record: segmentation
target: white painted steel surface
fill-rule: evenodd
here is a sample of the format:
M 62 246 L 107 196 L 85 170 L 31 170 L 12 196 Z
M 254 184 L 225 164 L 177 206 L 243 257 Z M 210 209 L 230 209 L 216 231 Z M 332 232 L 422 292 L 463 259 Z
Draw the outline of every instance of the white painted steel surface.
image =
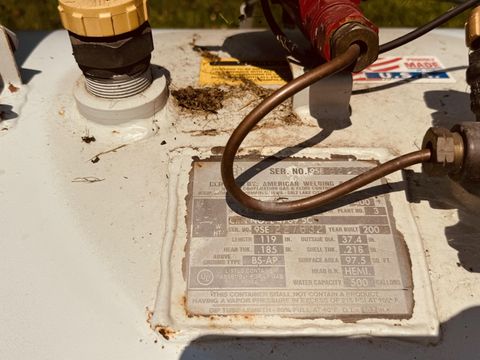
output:
M 96 127 L 78 117 L 72 88 L 80 73 L 74 61 L 66 32 L 21 33 L 18 57 L 29 91 L 14 127 L 4 131 L 0 139 L 0 242 L 2 251 L 0 265 L 0 359 L 35 359 L 189 359 L 298 357 L 316 359 L 323 355 L 337 359 L 475 358 L 480 348 L 476 334 L 480 331 L 479 272 L 480 247 L 475 242 L 480 236 L 478 199 L 467 194 L 446 179 L 429 179 L 420 174 L 418 166 L 405 175 L 393 175 L 392 195 L 402 208 L 410 208 L 415 224 L 409 220 L 409 232 L 417 230 L 423 242 L 412 244 L 409 251 L 425 252 L 428 272 L 413 273 L 426 284 L 431 281 L 434 303 L 429 302 L 428 288 L 417 304 L 434 324 L 435 312 L 441 324 L 441 338 L 436 346 L 399 340 L 403 327 L 399 327 L 396 340 L 347 338 L 297 338 L 302 332 L 288 334 L 289 321 L 279 320 L 274 326 L 285 329 L 283 339 L 234 338 L 212 339 L 207 335 L 216 329 L 190 331 L 188 321 L 169 342 L 150 329 L 147 318 L 154 308 L 160 279 L 167 276 L 174 280 L 181 278 L 179 252 L 170 252 L 168 239 L 175 237 L 175 228 L 166 225 L 183 216 L 183 197 L 188 174 L 180 164 L 185 162 L 183 155 L 205 155 L 207 149 L 224 145 L 230 132 L 241 119 L 242 112 L 223 108 L 218 115 L 194 117 L 179 112 L 171 100 L 155 119 L 159 130 L 156 136 L 130 144 L 113 129 L 110 136 L 103 136 L 88 145 L 80 137 L 95 134 Z M 297 125 L 258 130 L 247 139 L 245 146 L 260 149 L 264 155 L 286 145 L 294 145 L 308 139 L 319 144 L 318 154 L 329 152 L 363 154 L 373 152 L 381 159 L 417 149 L 426 130 L 433 124 L 449 127 L 455 123 L 474 119 L 469 110 L 468 88 L 464 79 L 467 54 L 461 30 L 440 30 L 392 53 L 398 55 L 433 55 L 439 58 L 457 81 L 452 84 L 419 84 L 414 81 L 396 85 L 368 85 L 381 91 L 361 91 L 365 86 L 354 85 L 351 120 L 341 123 L 316 121 L 305 117 Z M 155 31 L 153 63 L 169 69 L 173 89 L 197 84 L 200 56 L 190 45 L 195 33 L 199 45 L 222 46 L 232 56 L 267 54 L 277 56 L 271 35 L 230 31 Z M 401 34 L 405 30 L 382 30 L 382 43 Z M 345 335 L 353 324 L 337 325 L 329 334 Z M 421 262 L 425 254 L 416 253 L 411 256 Z M 10 101 L 4 89 L 0 102 Z M 168 308 L 172 304 L 161 301 L 156 305 Z M 175 267 L 165 268 L 170 260 Z M 100 162 L 92 163 L 98 153 Z

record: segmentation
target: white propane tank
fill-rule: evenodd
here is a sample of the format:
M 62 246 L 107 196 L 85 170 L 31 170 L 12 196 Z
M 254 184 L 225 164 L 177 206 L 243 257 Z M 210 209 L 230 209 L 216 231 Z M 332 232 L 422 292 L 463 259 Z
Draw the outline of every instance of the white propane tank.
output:
M 152 135 L 145 138 L 135 124 L 99 123 L 87 118 L 74 97 L 81 73 L 72 55 L 67 32 L 20 32 L 17 58 L 25 85 L 2 84 L 0 96 L 0 307 L 0 359 L 141 359 L 294 358 L 316 359 L 325 354 L 331 359 L 473 358 L 479 350 L 477 335 L 480 330 L 480 200 L 446 178 L 427 178 L 418 165 L 391 175 L 332 205 L 326 212 L 291 218 L 256 217 L 242 212 L 225 195 L 219 171 L 219 156 L 234 127 L 271 89 L 280 86 L 291 71 L 280 48 L 270 33 L 263 30 L 155 30 L 151 64 L 161 70 L 171 93 L 165 105 L 148 114 Z M 262 199 L 300 198 L 337 184 L 376 164 L 421 147 L 424 132 L 433 125 L 450 128 L 455 123 L 473 120 L 465 77 L 468 55 L 462 30 L 437 30 L 388 54 L 362 73 L 354 75 L 350 117 L 323 117 L 316 104 L 320 94 L 306 91 L 272 112 L 246 139 L 235 167 L 238 175 L 248 170 L 244 188 Z M 404 29 L 380 29 L 381 44 L 408 32 Z M 276 153 L 292 156 L 287 160 L 270 162 L 260 159 Z M 114 108 L 117 99 L 103 100 Z

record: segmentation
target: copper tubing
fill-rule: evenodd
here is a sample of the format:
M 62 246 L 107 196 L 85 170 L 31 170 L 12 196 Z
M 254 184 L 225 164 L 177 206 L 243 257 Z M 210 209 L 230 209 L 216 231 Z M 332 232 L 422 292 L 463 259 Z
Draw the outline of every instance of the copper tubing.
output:
M 267 214 L 289 214 L 300 213 L 315 209 L 364 186 L 389 174 L 415 164 L 430 160 L 431 154 L 428 148 L 399 157 L 379 166 L 322 193 L 303 199 L 286 202 L 263 201 L 250 197 L 236 184 L 233 172 L 233 165 L 236 154 L 242 142 L 252 129 L 273 109 L 291 96 L 319 80 L 348 68 L 354 64 L 361 52 L 360 47 L 354 44 L 343 54 L 305 74 L 295 79 L 273 93 L 252 110 L 234 131 L 226 145 L 222 159 L 221 168 L 222 178 L 227 192 L 238 202 L 248 209 Z
M 257 212 L 277 215 L 301 213 L 316 209 L 365 186 L 387 175 L 410 166 L 430 160 L 431 154 L 430 149 L 425 149 L 407 154 L 394 159 L 369 170 L 337 186 L 316 195 L 302 199 L 286 202 L 262 201 L 251 197 L 242 191 L 236 184 L 224 182 L 227 190 L 240 204 L 249 209 Z

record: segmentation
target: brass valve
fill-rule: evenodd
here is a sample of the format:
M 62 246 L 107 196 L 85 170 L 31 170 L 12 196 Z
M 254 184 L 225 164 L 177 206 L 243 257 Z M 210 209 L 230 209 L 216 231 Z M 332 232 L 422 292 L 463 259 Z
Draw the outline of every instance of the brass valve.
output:
M 479 46 L 478 40 L 480 37 L 480 6 L 473 9 L 469 17 L 465 26 L 466 32 L 466 44 L 468 48 L 472 50 L 476 50 Z

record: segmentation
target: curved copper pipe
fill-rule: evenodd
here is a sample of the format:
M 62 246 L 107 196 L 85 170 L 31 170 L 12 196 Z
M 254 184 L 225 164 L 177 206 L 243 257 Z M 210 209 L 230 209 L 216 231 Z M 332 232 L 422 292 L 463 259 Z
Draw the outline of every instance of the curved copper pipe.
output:
M 252 110 L 234 131 L 228 141 L 222 158 L 221 169 L 222 178 L 227 191 L 234 199 L 247 208 L 258 212 L 272 214 L 288 214 L 299 213 L 315 209 L 366 185 L 393 172 L 415 164 L 430 160 L 431 155 L 430 150 L 426 149 L 404 155 L 372 169 L 346 182 L 319 194 L 299 200 L 284 202 L 263 201 L 253 198 L 247 194 L 236 184 L 233 172 L 233 165 L 236 153 L 244 139 L 261 120 L 273 109 L 291 96 L 319 80 L 345 69 L 354 64 L 361 52 L 360 47 L 354 43 L 345 53 L 330 61 L 295 79 L 273 93 Z

